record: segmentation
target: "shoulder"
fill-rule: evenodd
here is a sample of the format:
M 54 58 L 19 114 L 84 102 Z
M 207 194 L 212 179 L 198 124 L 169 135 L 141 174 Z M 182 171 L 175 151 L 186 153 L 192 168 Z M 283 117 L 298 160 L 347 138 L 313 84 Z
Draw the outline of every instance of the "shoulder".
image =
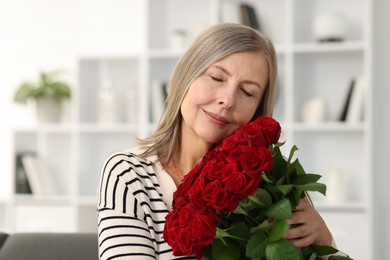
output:
M 123 175 L 127 172 L 134 171 L 138 172 L 149 168 L 152 166 L 152 162 L 146 158 L 140 157 L 136 150 L 125 150 L 123 151 L 115 152 L 109 155 L 104 162 L 101 170 L 101 174 L 119 174 Z
M 102 166 L 100 174 L 98 192 L 100 199 L 99 201 L 105 201 L 114 196 L 121 194 L 120 196 L 125 196 L 128 192 L 132 194 L 139 193 L 148 193 L 149 190 L 156 190 L 160 186 L 156 175 L 160 169 L 151 160 L 151 158 L 142 158 L 138 149 L 132 149 L 112 153 L 107 157 Z
M 104 162 L 100 172 L 101 177 L 101 181 L 114 178 L 117 179 L 119 178 L 128 180 L 136 177 L 149 178 L 154 178 L 159 172 L 163 170 L 156 156 L 152 156 L 144 157 L 141 156 L 142 152 L 139 148 L 132 148 L 134 149 L 125 150 L 113 153 L 108 156 Z

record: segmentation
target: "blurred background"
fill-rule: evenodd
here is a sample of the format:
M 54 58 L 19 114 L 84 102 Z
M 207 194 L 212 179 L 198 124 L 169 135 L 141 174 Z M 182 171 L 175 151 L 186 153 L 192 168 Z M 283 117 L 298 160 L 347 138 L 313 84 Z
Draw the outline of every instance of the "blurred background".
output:
M 328 195 L 324 197 L 313 194 L 314 203 L 331 228 L 339 247 L 356 259 L 390 259 L 390 251 L 387 246 L 390 240 L 390 205 L 385 198 L 389 180 L 387 162 L 390 126 L 389 118 L 390 76 L 390 37 L 386 29 L 390 22 L 388 15 L 390 4 L 384 0 L 147 0 L 80 0 L 1 0 L 0 5 L 0 119 L 0 231 L 11 232 L 96 232 L 96 194 L 99 172 L 105 158 L 112 152 L 133 147 L 136 137 L 145 136 L 153 130 L 160 115 L 174 64 L 196 35 L 209 25 L 221 22 L 234 22 L 243 23 L 263 31 L 273 40 L 278 56 L 279 71 L 277 96 L 274 116 L 282 125 L 286 148 L 295 144 L 299 147 L 298 156 L 308 172 L 320 173 L 328 187 Z M 53 95 L 62 102 L 40 102 Z M 15 101 L 15 94 L 19 93 L 19 102 Z

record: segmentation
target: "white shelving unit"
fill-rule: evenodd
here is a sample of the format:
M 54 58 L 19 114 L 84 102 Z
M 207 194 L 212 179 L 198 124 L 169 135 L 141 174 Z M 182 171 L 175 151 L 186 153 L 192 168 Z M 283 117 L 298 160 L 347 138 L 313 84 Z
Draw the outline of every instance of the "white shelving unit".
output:
M 371 148 L 371 20 L 370 11 L 373 0 L 248 0 L 244 1 L 254 6 L 263 29 L 274 41 L 278 55 L 279 71 L 279 88 L 274 117 L 282 123 L 283 136 L 287 141 L 287 148 L 294 144 L 299 147 L 298 156 L 307 171 L 319 173 L 327 180 L 329 171 L 338 169 L 347 175 L 346 200 L 331 204 L 319 196 L 313 196 L 314 203 L 328 223 L 340 248 L 354 257 L 361 259 L 372 259 L 372 218 L 371 187 L 372 169 L 370 152 Z M 40 197 L 13 194 L 10 201 L 0 202 L 0 214 L 6 216 L 0 220 L 0 225 L 12 231 L 33 230 L 96 231 L 96 190 L 100 168 L 105 158 L 113 151 L 133 147 L 137 136 L 145 136 L 152 130 L 156 122 L 151 117 L 151 96 L 157 91 L 152 88 L 154 80 L 168 81 L 176 61 L 182 53 L 182 49 L 174 49 L 171 44 L 171 38 L 175 30 L 185 30 L 187 35 L 184 41 L 186 46 L 200 30 L 209 25 L 220 22 L 220 8 L 227 3 L 238 4 L 242 1 L 234 0 L 149 0 L 145 6 L 148 32 L 146 41 L 148 45 L 142 53 L 128 53 L 113 55 L 99 54 L 80 57 L 78 65 L 78 86 L 74 91 L 73 109 L 70 123 L 65 125 L 46 125 L 33 129 L 14 129 L 15 152 L 32 150 L 49 159 L 56 168 L 56 175 L 63 185 L 64 193 L 58 196 Z M 311 28 L 314 18 L 321 12 L 338 11 L 348 18 L 350 29 L 345 41 L 330 43 L 316 43 Z M 337 121 L 338 115 L 341 111 L 350 80 L 355 75 L 364 75 L 366 82 L 365 109 L 364 120 L 353 124 Z M 118 124 L 100 125 L 97 119 L 97 99 L 103 73 L 112 80 L 118 94 L 118 106 L 123 113 L 118 115 Z M 328 119 L 322 123 L 310 124 L 303 122 L 300 115 L 302 104 L 315 97 L 321 97 L 328 107 Z

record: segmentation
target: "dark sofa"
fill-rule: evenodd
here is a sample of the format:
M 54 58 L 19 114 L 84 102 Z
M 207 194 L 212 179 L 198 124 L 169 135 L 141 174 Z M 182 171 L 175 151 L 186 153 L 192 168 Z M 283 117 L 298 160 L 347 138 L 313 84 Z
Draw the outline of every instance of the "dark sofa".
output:
M 98 245 L 97 234 L 93 233 L 21 233 L 9 234 L 0 232 L 0 260 L 98 260 Z

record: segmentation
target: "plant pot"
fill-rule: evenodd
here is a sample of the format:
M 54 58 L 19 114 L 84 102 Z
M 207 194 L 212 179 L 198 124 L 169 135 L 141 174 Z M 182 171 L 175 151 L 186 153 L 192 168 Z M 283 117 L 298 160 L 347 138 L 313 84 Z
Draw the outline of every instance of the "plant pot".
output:
M 62 111 L 62 105 L 61 101 L 58 100 L 53 98 L 40 98 L 36 100 L 36 114 L 38 123 L 59 123 L 61 119 Z

